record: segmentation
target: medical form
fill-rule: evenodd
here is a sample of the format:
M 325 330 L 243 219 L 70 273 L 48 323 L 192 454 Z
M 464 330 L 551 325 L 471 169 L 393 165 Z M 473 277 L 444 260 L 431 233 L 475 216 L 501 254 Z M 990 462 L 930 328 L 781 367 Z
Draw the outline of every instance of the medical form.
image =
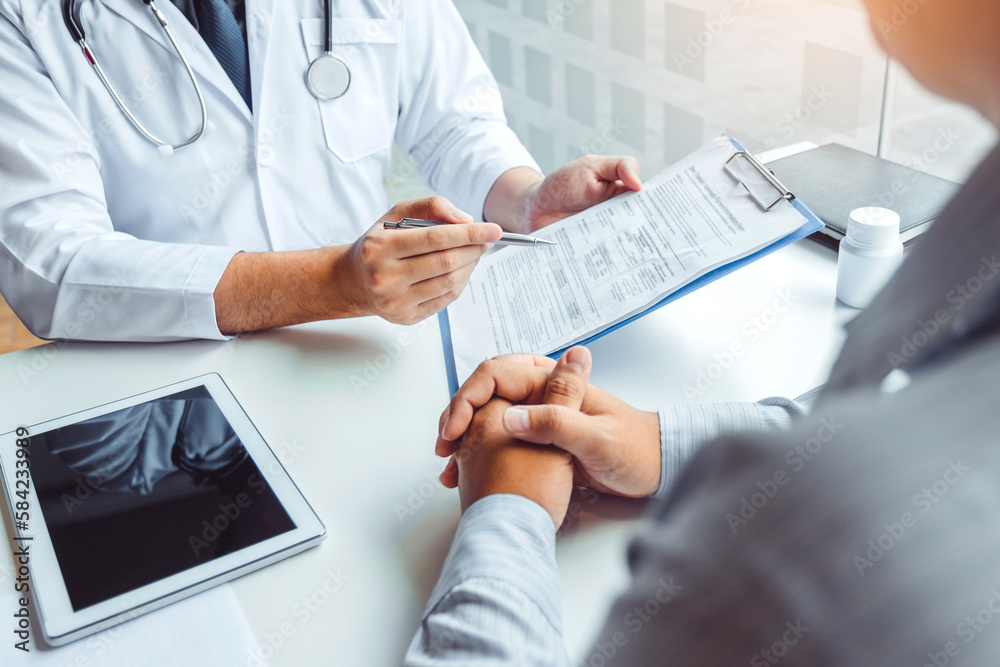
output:
M 766 213 L 722 166 L 737 150 L 727 137 L 720 137 L 647 182 L 641 191 L 628 193 L 537 231 L 534 236 L 557 242 L 557 246 L 504 248 L 485 255 L 462 295 L 448 309 L 458 381 L 466 379 L 480 362 L 497 355 L 518 352 L 549 354 L 588 338 L 652 306 L 668 295 L 716 268 L 753 253 L 798 230 L 808 219 L 784 199 Z

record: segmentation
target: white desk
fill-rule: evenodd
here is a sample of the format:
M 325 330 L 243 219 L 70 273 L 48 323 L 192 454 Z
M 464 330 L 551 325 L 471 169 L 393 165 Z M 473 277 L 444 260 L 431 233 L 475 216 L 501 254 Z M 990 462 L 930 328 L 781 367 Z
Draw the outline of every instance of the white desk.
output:
M 457 495 L 435 482 L 444 462 L 432 454 L 438 417 L 448 398 L 441 345 L 435 321 L 407 329 L 370 319 L 322 323 L 242 337 L 226 343 L 194 342 L 171 344 L 57 344 L 0 357 L 0 433 L 208 372 L 220 372 L 326 524 L 330 535 L 322 546 L 234 582 L 232 586 L 261 646 L 268 646 L 269 664 L 296 666 L 330 664 L 374 667 L 400 663 L 447 552 L 459 518 Z M 594 383 L 645 409 L 685 401 L 684 385 L 695 386 L 701 370 L 710 380 L 698 401 L 753 400 L 772 395 L 796 396 L 823 381 L 843 339 L 842 324 L 857 312 L 835 304 L 835 254 L 805 240 L 717 282 L 593 344 Z M 628 580 L 623 551 L 637 523 L 620 518 L 638 514 L 642 504 L 613 498 L 583 504 L 584 513 L 559 542 L 567 642 L 572 657 L 582 657 L 602 625 L 608 604 Z M 723 373 L 711 364 L 735 342 L 745 349 Z M 321 590 L 330 570 L 350 577 L 339 592 L 329 597 Z M 406 333 L 413 341 L 389 361 L 381 347 Z M 782 314 L 771 307 L 782 291 L 792 296 L 792 307 Z M 9 549 L 0 553 L 0 571 L 11 572 Z M 299 601 L 314 595 L 325 603 L 310 610 Z M 368 368 L 371 383 L 358 387 Z M 282 626 L 294 634 L 281 639 Z

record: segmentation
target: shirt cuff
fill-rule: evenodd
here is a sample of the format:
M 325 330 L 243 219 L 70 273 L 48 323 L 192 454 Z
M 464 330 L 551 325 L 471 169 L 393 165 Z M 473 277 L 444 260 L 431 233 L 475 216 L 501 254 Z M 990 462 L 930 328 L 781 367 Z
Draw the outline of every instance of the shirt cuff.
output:
M 536 604 L 556 631 L 562 634 L 561 595 L 558 570 L 555 558 L 555 528 L 550 514 L 535 502 L 514 494 L 494 494 L 481 499 L 468 508 L 463 516 L 438 582 L 428 602 L 424 616 L 428 616 L 448 593 L 461 583 L 473 579 L 488 579 L 504 581 L 517 588 Z
M 786 427 L 803 414 L 805 409 L 792 400 L 780 398 L 772 398 L 756 403 L 725 403 L 671 406 L 659 409 L 661 444 L 661 470 L 659 487 L 653 497 L 658 498 L 664 497 L 682 468 L 704 444 L 717 438 L 724 433 L 744 433 Z
M 192 269 L 183 288 L 184 316 L 187 329 L 191 337 L 198 339 L 227 340 L 232 338 L 221 333 L 218 326 L 215 304 L 214 294 L 220 280 L 232 259 L 240 251 L 234 248 L 220 247 L 206 247 Z

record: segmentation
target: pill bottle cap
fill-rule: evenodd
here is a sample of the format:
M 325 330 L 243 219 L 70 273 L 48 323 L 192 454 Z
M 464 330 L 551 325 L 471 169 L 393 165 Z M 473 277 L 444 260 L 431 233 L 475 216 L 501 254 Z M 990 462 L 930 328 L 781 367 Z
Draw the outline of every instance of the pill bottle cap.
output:
M 865 247 L 882 246 L 890 246 L 898 241 L 900 229 L 900 217 L 895 211 L 878 207 L 862 207 L 851 212 L 847 230 L 847 239 L 859 246 Z

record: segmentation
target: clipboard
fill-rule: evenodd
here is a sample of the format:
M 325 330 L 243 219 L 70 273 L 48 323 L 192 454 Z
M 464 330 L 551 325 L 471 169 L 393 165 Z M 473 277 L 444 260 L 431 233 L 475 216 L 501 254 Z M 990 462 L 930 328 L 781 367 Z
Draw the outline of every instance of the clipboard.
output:
M 737 152 L 722 166 L 738 185 L 742 185 L 753 199 L 766 213 L 783 200 L 787 201 L 807 219 L 800 228 L 753 253 L 716 268 L 666 296 L 640 312 L 573 345 L 586 345 L 607 335 L 637 320 L 654 311 L 776 251 L 800 240 L 824 228 L 824 224 L 815 214 L 778 180 L 776 176 L 738 141 L 730 139 Z M 450 322 L 446 308 L 438 314 L 450 394 L 455 395 L 459 387 Z M 563 348 L 547 355 L 557 360 L 567 348 Z

